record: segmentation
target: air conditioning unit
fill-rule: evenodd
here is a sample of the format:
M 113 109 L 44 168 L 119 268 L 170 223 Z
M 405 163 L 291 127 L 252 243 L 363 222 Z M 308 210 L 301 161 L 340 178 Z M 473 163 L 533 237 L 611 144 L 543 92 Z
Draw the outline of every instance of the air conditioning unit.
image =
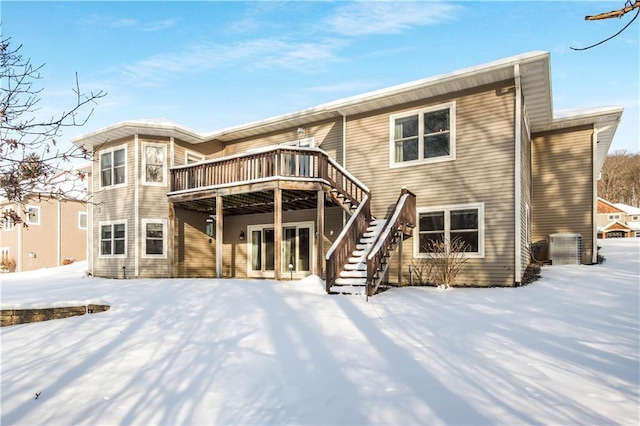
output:
M 549 259 L 552 265 L 556 265 L 581 264 L 582 240 L 581 234 L 567 233 L 557 233 L 549 235 Z

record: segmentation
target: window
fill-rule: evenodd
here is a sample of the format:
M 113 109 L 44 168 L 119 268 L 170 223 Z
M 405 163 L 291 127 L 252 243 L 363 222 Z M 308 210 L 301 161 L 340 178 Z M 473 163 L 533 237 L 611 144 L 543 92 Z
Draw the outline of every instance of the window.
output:
M 126 222 L 121 222 L 117 223 L 100 223 L 100 256 L 113 256 L 126 257 Z
M 78 217 L 78 225 L 79 229 L 87 229 L 87 219 L 88 217 L 86 212 L 79 212 Z
M 466 244 L 466 252 L 469 257 L 484 257 L 484 207 L 481 203 L 465 205 L 418 209 L 419 222 L 417 231 L 418 235 L 414 243 L 414 253 L 419 257 L 430 255 L 429 242 L 444 242 L 449 243 L 458 238 Z
M 619 214 L 609 214 L 608 216 L 608 220 L 619 220 L 621 219 L 621 215 Z
M 4 208 L 4 222 L 3 227 L 5 231 L 9 231 L 13 230 L 14 226 L 14 221 L 9 215 L 14 211 L 12 207 L 8 207 Z
M 632 217 L 632 221 L 640 221 L 640 215 L 633 215 Z
M 100 156 L 100 187 L 111 187 L 119 185 L 126 185 L 126 148 L 119 148 L 104 152 Z
M 39 225 L 40 223 L 40 206 L 33 206 L 27 205 L 26 208 L 26 223 L 29 225 Z
M 166 258 L 166 234 L 167 224 L 166 220 L 162 220 L 142 219 L 142 227 L 144 239 L 143 240 L 143 257 L 159 257 Z
M 414 164 L 451 160 L 455 159 L 455 102 L 417 111 L 390 116 L 390 133 L 391 145 L 390 164 L 395 167 Z
M 201 181 L 202 171 L 200 168 L 194 169 L 192 168 L 187 170 L 187 188 L 193 188 L 199 186 Z M 192 164 L 204 160 L 205 158 L 203 155 L 189 151 L 185 151 L 185 164 Z
M 143 144 L 143 152 L 144 150 L 143 159 L 144 163 L 143 168 L 144 172 L 144 176 L 143 180 L 145 184 L 160 185 L 164 185 L 166 181 L 166 170 L 165 165 L 166 157 L 165 153 L 166 151 L 164 145 L 154 144 Z
M 185 164 L 190 164 L 195 163 L 201 161 L 205 159 L 205 156 L 201 154 L 189 151 L 185 151 Z

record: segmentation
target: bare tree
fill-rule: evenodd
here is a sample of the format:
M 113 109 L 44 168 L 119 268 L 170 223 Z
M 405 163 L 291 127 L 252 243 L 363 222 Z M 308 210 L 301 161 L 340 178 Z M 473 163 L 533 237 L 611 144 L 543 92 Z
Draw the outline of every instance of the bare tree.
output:
M 598 181 L 598 195 L 602 198 L 613 203 L 622 203 L 636 207 L 639 207 L 640 189 L 640 154 L 636 153 L 634 154 L 623 151 L 615 151 L 608 155 L 603 165 L 600 178 Z
M 602 44 L 616 37 L 628 28 L 636 19 L 640 13 L 640 0 L 636 0 L 632 4 L 631 0 L 627 0 L 624 7 L 620 9 L 594 15 L 586 15 L 584 19 L 590 21 L 614 18 L 622 18 L 626 14 L 636 9 L 637 9 L 636 13 L 632 19 L 620 30 L 611 36 L 592 45 L 582 48 L 569 47 L 573 50 L 587 50 Z
M 43 193 L 59 193 L 64 190 L 60 183 L 66 176 L 70 176 L 71 163 L 72 159 L 88 159 L 91 153 L 70 144 L 59 144 L 58 140 L 64 128 L 84 126 L 93 112 L 93 104 L 107 94 L 102 91 L 86 94 L 81 92 L 77 75 L 75 88 L 71 89 L 75 92 L 76 103 L 69 109 L 49 118 L 38 117 L 41 88 L 36 87 L 36 82 L 41 78 L 40 71 L 45 65 L 34 66 L 29 58 L 25 58 L 20 51 L 22 47 L 12 48 L 10 38 L 0 39 L 0 76 L 1 86 L 0 113 L 0 196 L 14 202 L 20 203 L 26 196 L 34 192 Z M 0 217 L 0 224 L 8 219 L 17 222 L 22 221 L 16 212 L 3 213 Z

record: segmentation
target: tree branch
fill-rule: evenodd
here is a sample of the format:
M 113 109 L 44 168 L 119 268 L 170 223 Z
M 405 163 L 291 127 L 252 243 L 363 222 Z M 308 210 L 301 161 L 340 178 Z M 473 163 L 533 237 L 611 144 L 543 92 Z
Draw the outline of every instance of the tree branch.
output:
M 613 18 L 621 18 L 624 14 L 628 13 L 637 8 L 640 8 L 640 0 L 636 0 L 632 5 L 630 1 L 626 3 L 625 7 L 621 9 L 595 15 L 589 15 L 585 16 L 585 20 L 599 20 Z

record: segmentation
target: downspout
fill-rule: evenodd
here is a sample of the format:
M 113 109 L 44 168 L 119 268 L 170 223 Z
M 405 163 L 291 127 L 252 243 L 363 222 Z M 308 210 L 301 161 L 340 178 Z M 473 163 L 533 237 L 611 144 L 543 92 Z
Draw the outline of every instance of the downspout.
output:
M 23 257 L 22 248 L 22 232 L 23 224 L 19 223 L 17 227 L 18 237 L 17 239 L 18 251 L 17 268 L 15 269 L 19 272 L 22 272 L 22 261 Z M 23 216 L 23 213 L 18 210 L 15 211 L 19 212 L 21 217 Z M 16 204 L 16 208 L 18 209 L 20 208 L 20 204 Z
M 515 255 L 515 277 L 514 284 L 519 287 L 522 277 L 522 238 L 521 234 L 522 230 L 521 218 L 522 212 L 522 181 L 521 146 L 522 142 L 521 138 L 522 128 L 522 93 L 519 64 L 514 65 L 515 93 L 515 126 L 514 183 L 515 225 L 514 229 Z
M 134 213 L 134 277 L 139 277 L 139 203 L 139 163 L 139 137 L 137 132 L 134 137 Z
M 95 166 L 95 161 L 92 161 L 91 170 L 91 177 L 89 180 L 89 189 L 86 206 L 87 210 L 87 218 L 86 241 L 86 257 L 88 264 L 88 270 L 93 277 L 94 273 L 93 244 L 94 239 L 93 234 L 95 228 L 93 221 L 94 216 L 93 205 L 94 189 L 95 185 L 93 180 L 96 176 L 94 168 Z
M 55 199 L 57 199 L 57 261 L 56 265 L 59 266 L 61 265 L 61 253 L 62 255 L 61 248 L 61 207 L 60 198 L 59 196 Z
M 592 254 L 591 263 L 593 264 L 597 263 L 597 176 L 598 170 L 596 170 L 597 166 L 597 152 L 598 134 L 601 129 L 597 129 L 597 125 L 594 125 L 594 130 L 592 134 L 592 173 L 591 177 L 592 181 Z

